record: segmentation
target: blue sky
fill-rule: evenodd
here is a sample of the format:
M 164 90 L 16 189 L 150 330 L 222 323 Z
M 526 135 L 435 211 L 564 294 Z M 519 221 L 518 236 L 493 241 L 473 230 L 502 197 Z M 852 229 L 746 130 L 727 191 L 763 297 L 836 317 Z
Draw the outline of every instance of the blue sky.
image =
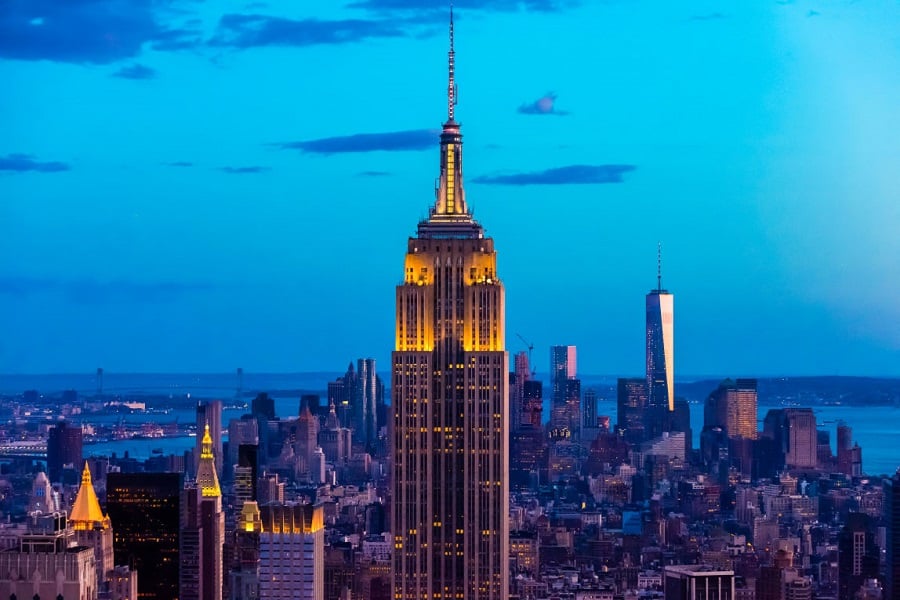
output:
M 425 0 L 358 0 L 354 2 L 204 2 L 189 0 L 7 0 L 0 13 L 0 372 L 149 371 L 338 371 L 352 358 L 370 354 L 386 365 L 393 342 L 393 289 L 401 277 L 406 240 L 430 205 L 439 162 L 436 133 L 446 114 L 446 11 L 442 3 Z M 655 283 L 657 240 L 663 244 L 664 285 L 675 293 L 676 371 L 681 374 L 900 374 L 900 16 L 897 0 L 706 2 L 631 0 L 457 0 L 457 67 L 469 205 L 496 241 L 507 298 L 507 349 L 522 350 L 517 333 L 532 341 L 543 371 L 550 344 L 576 344 L 582 373 L 637 374 L 643 370 L 643 296 Z

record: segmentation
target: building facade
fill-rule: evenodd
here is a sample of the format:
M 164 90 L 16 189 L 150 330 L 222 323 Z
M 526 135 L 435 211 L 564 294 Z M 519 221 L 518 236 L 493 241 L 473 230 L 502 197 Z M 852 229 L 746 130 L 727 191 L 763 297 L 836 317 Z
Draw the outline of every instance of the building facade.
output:
M 392 564 L 393 599 L 399 600 L 449 598 L 491 600 L 508 598 L 508 428 L 508 356 L 504 349 L 504 288 L 498 277 L 494 244 L 468 210 L 463 187 L 462 136 L 454 116 L 455 96 L 452 18 L 451 35 L 448 117 L 440 137 L 440 177 L 435 203 L 427 219 L 419 223 L 417 236 L 409 239 L 403 282 L 396 291 L 396 343 L 392 358 L 393 459 L 392 506 L 393 549 Z
M 668 412 L 674 411 L 674 296 L 661 286 L 661 271 L 658 271 L 657 288 L 646 294 L 646 376 L 648 392 L 648 405 L 650 413 L 650 436 L 657 436 L 665 427 Z

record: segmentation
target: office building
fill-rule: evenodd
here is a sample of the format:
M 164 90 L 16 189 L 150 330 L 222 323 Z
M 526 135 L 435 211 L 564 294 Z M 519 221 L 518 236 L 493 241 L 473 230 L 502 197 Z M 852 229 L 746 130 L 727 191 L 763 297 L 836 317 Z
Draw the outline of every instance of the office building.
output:
M 522 351 L 516 354 L 514 358 L 514 370 L 511 376 L 509 398 L 511 425 L 511 431 L 515 431 L 521 423 L 528 420 L 531 416 L 526 416 L 525 395 L 525 383 L 531 379 L 529 360 L 527 352 Z
M 508 357 L 504 349 L 505 329 L 504 287 L 498 277 L 494 244 L 468 210 L 463 185 L 462 135 L 454 114 L 455 99 L 453 37 L 451 29 L 448 117 L 440 137 L 440 177 L 434 205 L 427 219 L 419 223 L 417 236 L 409 239 L 403 281 L 396 289 L 396 346 L 392 355 L 393 467 L 391 526 L 394 534 L 392 574 L 394 600 L 448 598 L 490 600 L 508 598 L 508 506 L 509 502 L 508 461 Z
M 32 483 L 32 491 L 26 511 L 29 514 L 38 512 L 44 514 L 50 514 L 60 510 L 58 494 L 54 491 L 50 482 L 47 476 L 44 472 L 38 472 Z
M 182 490 L 182 476 L 178 473 L 108 473 L 107 478 L 107 515 L 115 526 L 113 530 L 113 546 L 116 559 L 120 563 L 129 565 L 139 572 L 138 589 L 141 600 L 170 600 L 179 596 L 180 499 Z
M 324 600 L 324 520 L 322 507 L 308 504 L 280 505 L 259 506 L 259 598 L 267 600 Z
M 362 442 L 367 452 L 374 455 L 379 426 L 377 419 L 377 399 L 379 391 L 379 380 L 376 373 L 376 361 L 371 358 L 360 358 L 357 362 L 357 370 L 356 385 L 352 402 L 354 427 L 358 441 Z
M 58 483 L 63 482 L 63 470 L 67 469 L 74 474 L 82 463 L 82 447 L 83 437 L 81 427 L 62 421 L 49 429 L 47 444 L 47 474 L 51 482 Z
M 564 403 L 567 398 L 566 381 L 577 377 L 577 352 L 575 346 L 563 346 L 552 346 L 550 349 L 550 375 L 551 399 L 554 406 Z
M 197 433 L 194 452 L 194 473 L 197 473 L 203 451 L 203 432 L 208 424 L 212 443 L 212 451 L 219 478 L 222 476 L 222 469 L 224 465 L 222 439 L 222 400 L 212 400 L 207 402 L 198 403 L 196 410 L 196 423 Z
M 617 421 L 616 430 L 629 444 L 639 444 L 646 439 L 645 425 L 648 403 L 647 383 L 645 379 L 631 378 L 619 378 L 617 384 Z
M 34 514 L 29 516 L 25 532 L 18 538 L 16 546 L 0 552 L 0 598 L 67 599 L 92 600 L 97 598 L 99 583 L 97 579 L 96 559 L 93 549 L 76 543 L 73 530 L 68 526 L 65 513 L 56 512 L 48 515 Z
M 664 576 L 664 591 L 666 600 L 733 600 L 735 595 L 734 572 L 729 570 L 721 570 L 705 565 L 677 565 L 675 566 L 666 566 Z
M 878 578 L 880 574 L 880 553 L 875 540 L 875 524 L 870 516 L 860 513 L 850 513 L 847 517 L 838 537 L 838 598 L 853 598 L 868 579 Z
M 728 437 L 734 438 L 757 439 L 757 381 L 753 379 L 726 379 L 719 384 L 718 388 L 711 393 L 707 399 L 704 412 L 704 429 L 720 428 L 726 431 Z
M 658 260 L 657 287 L 646 295 L 646 376 L 648 392 L 648 405 L 650 417 L 647 423 L 650 427 L 649 435 L 654 438 L 661 433 L 666 424 L 666 413 L 674 410 L 674 296 L 661 286 L 661 268 Z

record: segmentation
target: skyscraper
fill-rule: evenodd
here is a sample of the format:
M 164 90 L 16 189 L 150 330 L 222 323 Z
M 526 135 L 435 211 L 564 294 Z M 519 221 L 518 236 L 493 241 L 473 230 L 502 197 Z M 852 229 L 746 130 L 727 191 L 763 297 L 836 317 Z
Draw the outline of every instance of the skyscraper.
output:
M 550 371 L 551 399 L 554 407 L 565 403 L 566 399 L 566 384 L 567 380 L 574 379 L 577 375 L 577 354 L 575 346 L 552 346 L 550 349 Z
M 657 287 L 646 295 L 646 374 L 648 390 L 649 422 L 652 437 L 660 434 L 666 419 L 666 411 L 674 411 L 674 314 L 673 295 L 661 287 L 661 261 L 658 254 Z
M 875 524 L 870 516 L 862 513 L 850 512 L 838 537 L 838 598 L 853 598 L 867 579 L 877 578 L 879 574 L 880 553 L 875 540 Z
M 76 473 L 75 469 L 81 466 L 83 437 L 81 426 L 73 426 L 63 421 L 49 429 L 47 445 L 47 456 L 48 476 L 51 482 L 62 482 L 63 469 L 70 469 Z
M 170 599 L 179 597 L 179 531 L 181 483 L 181 473 L 108 473 L 107 478 L 107 509 L 109 518 L 115 525 L 113 537 L 115 555 L 121 563 L 133 565 L 139 573 L 138 590 L 141 599 Z
M 309 504 L 278 505 L 271 504 L 258 507 L 259 579 L 259 598 L 275 600 L 322 600 L 324 596 L 324 524 L 323 507 Z
M 726 379 L 720 383 L 719 387 L 711 393 L 706 402 L 704 425 L 704 429 L 719 427 L 725 429 L 729 438 L 757 439 L 757 379 Z
M 468 210 L 463 187 L 462 138 L 459 124 L 454 117 L 456 90 L 454 79 L 453 24 L 451 14 L 448 98 L 448 116 L 440 137 L 440 177 L 435 203 L 427 219 L 419 222 L 417 236 L 409 239 L 403 283 L 396 288 L 396 345 L 392 356 L 393 444 L 392 523 L 394 543 L 392 571 L 393 599 L 449 598 L 490 600 L 508 597 L 508 357 L 504 349 L 504 289 L 497 275 L 494 244 Z
M 208 424 L 212 442 L 212 451 L 218 475 L 221 477 L 224 464 L 222 438 L 222 412 L 223 404 L 221 400 L 212 400 L 208 402 L 198 403 L 196 410 L 196 421 L 197 433 L 194 454 L 194 472 L 197 473 L 203 450 L 203 430 Z
M 378 428 L 376 407 L 377 387 L 376 363 L 374 358 L 360 358 L 357 362 L 357 369 L 358 375 L 353 397 L 353 408 L 356 437 L 364 444 L 365 450 L 373 454 Z

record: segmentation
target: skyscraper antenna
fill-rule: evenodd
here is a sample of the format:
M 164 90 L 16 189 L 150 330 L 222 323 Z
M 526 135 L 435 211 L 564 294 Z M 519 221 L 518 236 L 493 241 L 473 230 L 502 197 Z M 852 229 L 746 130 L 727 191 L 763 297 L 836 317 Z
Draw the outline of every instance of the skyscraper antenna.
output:
M 454 122 L 456 98 L 457 93 L 455 81 L 455 72 L 454 29 L 453 5 L 451 1 L 450 6 L 449 39 L 448 66 L 448 122 Z
M 657 291 L 662 291 L 661 282 L 661 242 L 658 241 L 658 254 L 657 258 L 658 260 L 657 279 L 658 279 Z

